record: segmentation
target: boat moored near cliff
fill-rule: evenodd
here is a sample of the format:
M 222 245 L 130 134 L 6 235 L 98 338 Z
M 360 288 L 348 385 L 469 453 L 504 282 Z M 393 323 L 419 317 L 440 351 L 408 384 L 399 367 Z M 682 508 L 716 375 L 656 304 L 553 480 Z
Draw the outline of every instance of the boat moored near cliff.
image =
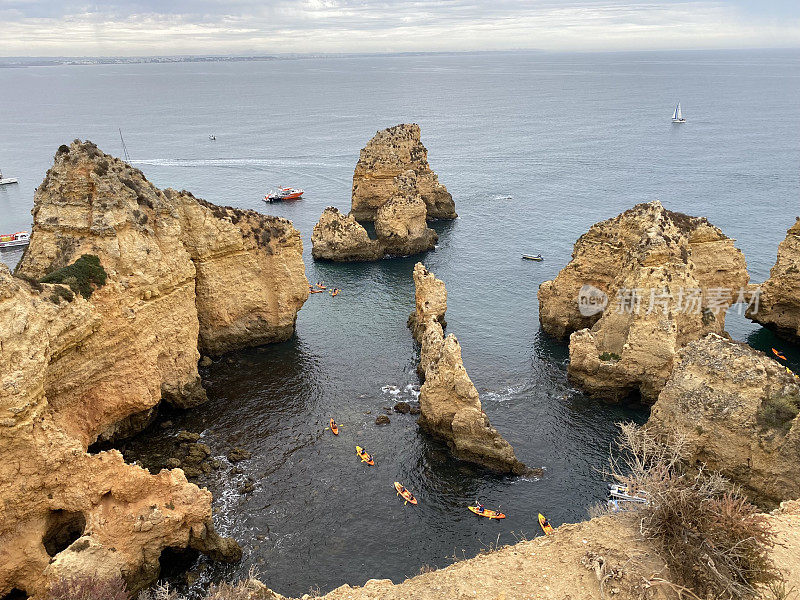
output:
M 26 231 L 22 231 L 11 234 L 6 234 L 0 235 L 0 249 L 4 248 L 22 246 L 28 245 L 30 241 L 30 234 Z

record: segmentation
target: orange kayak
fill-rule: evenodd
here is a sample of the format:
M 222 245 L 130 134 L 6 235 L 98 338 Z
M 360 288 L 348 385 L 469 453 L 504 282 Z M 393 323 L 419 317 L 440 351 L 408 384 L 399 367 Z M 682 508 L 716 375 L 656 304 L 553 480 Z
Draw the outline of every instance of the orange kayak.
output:
M 415 505 L 417 504 L 417 500 L 403 485 L 398 482 L 394 482 L 394 486 L 398 493 L 406 502 Z
M 553 527 L 549 524 L 548 520 L 539 512 L 538 519 L 540 524 L 543 530 L 546 535 L 553 535 L 554 531 Z
M 786 357 L 777 350 L 774 348 L 772 348 L 772 352 L 776 355 L 775 356 L 782 360 L 786 360 Z
M 356 450 L 357 454 L 361 460 L 369 465 L 374 466 L 374 461 L 373 457 L 369 454 L 362 448 L 360 446 L 356 446 Z
M 492 519 L 503 519 L 507 516 L 503 513 L 491 510 L 476 506 L 469 506 L 468 509 L 474 513 L 480 516 Z
M 331 418 L 330 421 L 330 428 L 334 435 L 338 435 L 339 431 L 338 426 L 335 422 L 333 418 Z

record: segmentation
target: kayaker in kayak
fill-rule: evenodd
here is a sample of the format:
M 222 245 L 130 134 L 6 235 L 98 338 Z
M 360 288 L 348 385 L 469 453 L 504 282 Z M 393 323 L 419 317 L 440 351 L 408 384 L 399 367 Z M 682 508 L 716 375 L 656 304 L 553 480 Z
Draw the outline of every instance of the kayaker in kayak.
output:
M 551 527 L 547 518 L 544 518 L 541 524 L 542 526 L 545 530 L 550 527 Z

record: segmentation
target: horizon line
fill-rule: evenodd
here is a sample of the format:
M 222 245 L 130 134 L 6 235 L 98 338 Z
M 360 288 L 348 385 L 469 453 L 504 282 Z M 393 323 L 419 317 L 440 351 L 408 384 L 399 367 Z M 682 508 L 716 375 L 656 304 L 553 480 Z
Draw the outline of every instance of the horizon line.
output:
M 583 49 L 567 50 L 552 50 L 537 48 L 524 48 L 485 50 L 481 49 L 461 50 L 419 50 L 368 52 L 308 52 L 260 53 L 255 52 L 213 53 L 155 54 L 120 55 L 116 54 L 44 55 L 0 55 L 0 60 L 19 59 L 35 60 L 84 59 L 133 59 L 174 58 L 179 59 L 195 58 L 218 59 L 267 59 L 345 57 L 423 55 L 485 54 L 522 53 L 558 54 L 620 54 L 686 52 L 779 51 L 800 50 L 799 46 L 737 47 L 705 48 L 701 47 L 684 47 L 665 49 L 652 49 L 588 50 Z

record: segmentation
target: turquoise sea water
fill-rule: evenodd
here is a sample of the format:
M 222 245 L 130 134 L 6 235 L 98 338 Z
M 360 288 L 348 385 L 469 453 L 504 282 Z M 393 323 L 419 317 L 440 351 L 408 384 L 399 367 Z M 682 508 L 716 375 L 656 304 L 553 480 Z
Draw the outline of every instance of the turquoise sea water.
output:
M 799 213 L 800 117 L 800 52 L 729 52 L 581 54 L 512 53 L 341 58 L 261 62 L 42 67 L 0 70 L 0 168 L 21 184 L 0 188 L 0 232 L 28 228 L 33 194 L 59 145 L 78 137 L 95 141 L 106 152 L 121 155 L 120 127 L 134 163 L 159 187 L 184 188 L 212 202 L 289 217 L 303 235 L 308 278 L 342 288 L 340 296 L 312 295 L 299 314 L 296 338 L 284 344 L 231 354 L 205 371 L 210 400 L 203 408 L 170 416 L 173 426 L 150 430 L 128 445 L 127 456 L 157 465 L 170 437 L 182 428 L 200 432 L 216 456 L 241 445 L 254 453 L 235 475 L 227 466 L 205 482 L 214 494 L 218 529 L 242 542 L 246 555 L 240 566 L 209 566 L 201 579 L 242 576 L 254 564 L 267 584 L 286 595 L 384 577 L 398 581 L 426 565 L 445 566 L 454 554 L 472 556 L 482 547 L 540 533 L 536 516 L 541 511 L 555 524 L 586 518 L 588 506 L 603 499 L 605 485 L 599 476 L 618 420 L 647 418 L 646 408 L 610 406 L 586 398 L 565 381 L 566 346 L 543 335 L 538 324 L 536 289 L 568 262 L 574 240 L 592 224 L 642 202 L 659 198 L 667 208 L 706 217 L 735 239 L 745 254 L 753 282 L 766 279 L 786 230 Z M 352 172 L 360 149 L 377 130 L 401 122 L 419 122 L 433 169 L 455 197 L 459 220 L 434 224 L 441 237 L 438 248 L 422 257 L 349 265 L 315 263 L 310 256 L 310 231 L 326 205 L 348 210 Z M 416 352 L 405 323 L 413 304 L 412 265 L 421 258 L 448 285 L 448 331 L 459 336 L 467 369 L 480 392 L 486 413 L 528 465 L 546 468 L 542 479 L 499 477 L 451 460 L 442 446 L 420 434 L 411 415 L 392 415 L 389 427 L 375 427 L 375 417 L 397 401 L 414 399 Z M 735 314 L 727 320 L 730 333 L 763 349 L 777 344 L 769 334 Z M 268 190 L 282 184 L 306 189 L 303 201 L 267 206 L 260 200 Z M 501 523 L 475 517 L 464 508 L 476 498 L 510 516 Z M 397 479 L 418 495 L 420 506 L 404 508 L 391 487 Z M 376 455 L 376 468 L 366 468 L 354 456 L 357 443 Z M 688 123 L 675 127 L 669 119 L 679 99 Z M 343 426 L 337 439 L 324 430 L 331 415 Z M 544 253 L 542 264 L 520 260 L 520 253 Z M 245 495 L 238 491 L 248 475 L 256 485 Z M 0 258 L 13 265 L 20 253 L 4 251 Z

